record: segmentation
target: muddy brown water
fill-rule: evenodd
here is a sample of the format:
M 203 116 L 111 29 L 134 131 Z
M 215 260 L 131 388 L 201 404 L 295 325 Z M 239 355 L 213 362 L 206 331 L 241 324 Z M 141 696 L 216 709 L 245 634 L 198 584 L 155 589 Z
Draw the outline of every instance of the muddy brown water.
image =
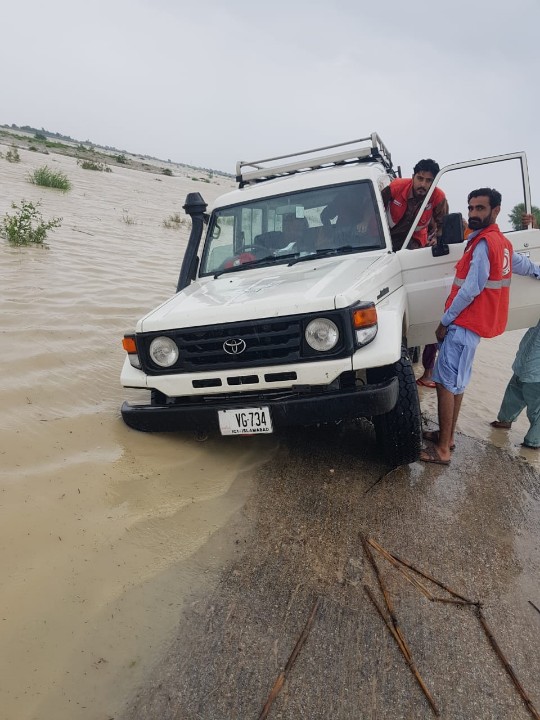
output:
M 166 297 L 175 285 L 188 230 L 167 230 L 162 221 L 181 209 L 187 191 L 200 190 L 208 201 L 232 186 L 228 179 L 195 182 L 177 167 L 173 178 L 116 167 L 112 174 L 82 170 L 72 158 L 21 151 L 21 162 L 13 165 L 0 158 L 0 213 L 8 212 L 11 201 L 41 201 L 44 217 L 63 217 L 62 227 L 49 234 L 50 249 L 14 249 L 0 243 L 0 367 L 0 548 L 2 576 L 0 595 L 0 716 L 6 720 L 95 719 L 118 717 L 254 718 L 308 615 L 314 596 L 323 598 L 319 615 L 296 667 L 273 711 L 275 717 L 429 717 L 422 700 L 379 622 L 367 608 L 361 585 L 370 579 L 357 540 L 361 529 L 489 603 L 492 621 L 512 649 L 524 683 L 539 703 L 537 646 L 540 626 L 527 600 L 540 606 L 538 564 L 538 456 L 518 446 L 528 425 L 522 417 L 509 433 L 491 430 L 487 422 L 495 416 L 521 332 L 510 333 L 481 345 L 458 427 L 463 435 L 451 468 L 410 466 L 368 488 L 386 471 L 376 456 L 369 427 L 246 439 L 211 438 L 205 442 L 179 434 L 149 436 L 129 430 L 120 420 L 119 407 L 126 394 L 118 383 L 123 354 L 119 341 L 140 315 Z M 490 654 L 465 645 L 465 636 L 478 630 L 466 614 L 428 606 L 393 578 L 401 610 L 446 713 L 462 706 L 479 712 L 446 717 L 527 717 Z M 74 188 L 65 194 L 28 184 L 27 173 L 46 163 L 69 174 Z M 429 420 L 435 419 L 434 393 L 421 389 L 422 409 Z M 486 696 L 472 692 L 486 679 Z M 487 676 L 475 670 L 475 655 Z

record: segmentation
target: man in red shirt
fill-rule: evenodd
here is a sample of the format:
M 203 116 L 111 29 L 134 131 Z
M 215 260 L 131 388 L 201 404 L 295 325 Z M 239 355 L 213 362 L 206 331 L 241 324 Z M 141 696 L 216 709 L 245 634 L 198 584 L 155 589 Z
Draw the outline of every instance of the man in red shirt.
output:
M 412 178 L 397 178 L 382 190 L 382 196 L 389 224 L 393 250 L 400 250 L 416 216 L 418 210 L 439 171 L 439 166 L 433 159 L 425 159 L 419 161 L 414 168 Z M 444 192 L 436 187 L 422 215 L 407 249 L 413 249 L 435 244 L 437 235 L 442 233 L 442 217 L 448 213 L 448 204 Z
M 382 190 L 382 196 L 389 224 L 393 250 L 400 250 L 416 216 L 419 208 L 439 171 L 439 166 L 433 159 L 422 159 L 414 167 L 412 179 L 397 178 Z M 435 244 L 437 237 L 442 231 L 442 219 L 448 212 L 448 204 L 444 192 L 437 187 L 423 213 L 408 245 L 408 249 L 415 249 Z M 432 373 L 436 356 L 437 344 L 426 345 L 422 357 L 424 372 L 417 380 L 417 384 L 435 389 Z

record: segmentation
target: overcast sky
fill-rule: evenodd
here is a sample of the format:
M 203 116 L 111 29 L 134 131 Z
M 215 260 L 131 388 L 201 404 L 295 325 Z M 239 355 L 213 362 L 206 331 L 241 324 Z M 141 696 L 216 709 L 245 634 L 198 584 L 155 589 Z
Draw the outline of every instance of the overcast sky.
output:
M 377 130 L 406 177 L 419 157 L 432 157 L 442 164 L 521 150 L 527 151 L 534 203 L 540 205 L 540 0 L 452 0 L 440 1 L 288 0 L 198 0 L 94 0 L 90 3 L 79 0 L 29 0 L 3 4 L 0 52 L 3 71 L 0 123 L 34 126 L 129 151 L 234 173 L 236 159 L 251 160 L 359 138 Z

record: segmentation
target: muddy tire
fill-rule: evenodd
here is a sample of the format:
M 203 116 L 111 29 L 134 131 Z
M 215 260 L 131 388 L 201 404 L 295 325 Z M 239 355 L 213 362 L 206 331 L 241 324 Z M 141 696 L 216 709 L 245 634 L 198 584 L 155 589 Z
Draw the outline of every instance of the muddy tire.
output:
M 422 440 L 420 407 L 415 377 L 411 362 L 406 348 L 402 348 L 401 359 L 393 365 L 376 371 L 380 378 L 382 373 L 386 378 L 394 376 L 398 378 L 399 386 L 398 400 L 394 409 L 387 413 L 373 418 L 378 448 L 382 457 L 389 465 L 396 466 L 415 462 L 418 458 L 420 453 Z

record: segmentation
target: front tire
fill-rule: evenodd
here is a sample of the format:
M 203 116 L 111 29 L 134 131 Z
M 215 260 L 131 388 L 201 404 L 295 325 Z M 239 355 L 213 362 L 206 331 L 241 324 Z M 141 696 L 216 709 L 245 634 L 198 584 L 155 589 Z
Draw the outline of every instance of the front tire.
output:
M 401 357 L 399 361 L 390 366 L 372 371 L 380 378 L 382 373 L 386 378 L 397 377 L 399 385 L 398 399 L 395 406 L 390 412 L 373 418 L 378 447 L 384 460 L 393 466 L 408 464 L 417 461 L 419 457 L 422 443 L 421 414 L 416 382 L 412 364 L 406 348 L 403 346 Z

